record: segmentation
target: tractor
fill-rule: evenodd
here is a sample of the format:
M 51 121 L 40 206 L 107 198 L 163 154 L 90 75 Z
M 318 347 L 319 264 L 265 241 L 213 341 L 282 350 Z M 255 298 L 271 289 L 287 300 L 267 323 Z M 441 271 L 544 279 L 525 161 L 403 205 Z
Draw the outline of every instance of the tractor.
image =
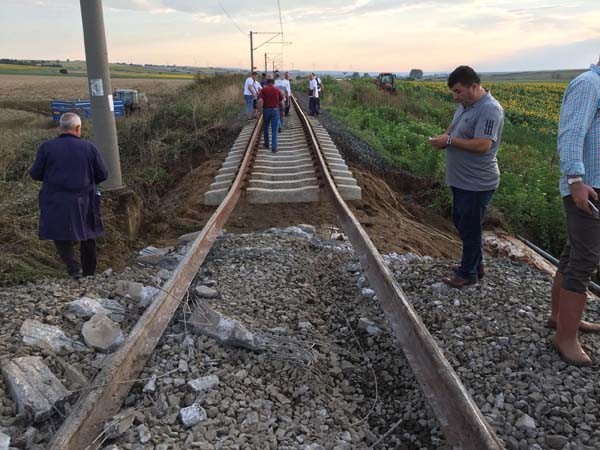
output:
M 392 73 L 379 73 L 378 77 L 374 80 L 378 88 L 390 94 L 395 94 L 396 90 L 395 83 L 396 75 Z
M 130 113 L 136 112 L 142 109 L 142 106 L 148 103 L 147 97 L 143 92 L 132 89 L 116 89 L 113 94 L 113 98 L 116 100 L 122 100 L 126 110 Z

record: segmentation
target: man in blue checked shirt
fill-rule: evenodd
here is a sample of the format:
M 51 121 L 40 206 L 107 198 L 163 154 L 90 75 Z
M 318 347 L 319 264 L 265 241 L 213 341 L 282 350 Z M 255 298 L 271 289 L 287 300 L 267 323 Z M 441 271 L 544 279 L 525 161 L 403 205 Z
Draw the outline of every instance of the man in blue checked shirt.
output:
M 560 115 L 558 139 L 558 151 L 562 176 L 559 185 L 566 214 L 568 239 L 560 258 L 552 289 L 552 313 L 547 325 L 557 330 L 552 339 L 552 343 L 564 361 L 575 366 L 591 366 L 592 362 L 579 343 L 577 335 L 578 330 L 585 332 L 600 332 L 600 325 L 582 321 L 587 299 L 586 290 L 592 276 L 600 262 L 600 220 L 598 216 L 600 184 L 600 61 L 595 65 L 591 65 L 590 70 L 580 75 L 571 82 L 564 94 Z

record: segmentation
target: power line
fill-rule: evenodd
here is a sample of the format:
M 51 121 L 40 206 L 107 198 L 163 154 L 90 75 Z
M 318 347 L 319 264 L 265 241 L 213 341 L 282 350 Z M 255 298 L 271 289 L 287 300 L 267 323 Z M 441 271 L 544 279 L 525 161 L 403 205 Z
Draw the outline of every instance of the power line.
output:
M 220 0 L 217 0 L 217 2 L 225 14 L 230 20 L 238 30 L 239 32 L 245 36 L 246 36 L 246 34 L 243 30 L 242 32 L 241 28 L 240 28 L 232 17 L 223 6 Z

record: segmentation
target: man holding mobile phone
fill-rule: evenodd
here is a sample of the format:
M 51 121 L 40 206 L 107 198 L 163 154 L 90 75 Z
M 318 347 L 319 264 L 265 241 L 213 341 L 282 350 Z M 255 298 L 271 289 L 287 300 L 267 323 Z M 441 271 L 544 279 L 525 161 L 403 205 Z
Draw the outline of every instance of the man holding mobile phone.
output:
M 501 141 L 504 119 L 503 109 L 497 100 L 481 86 L 480 78 L 472 68 L 467 66 L 459 66 L 450 75 L 447 83 L 452 93 L 454 101 L 459 103 L 451 123 L 444 134 L 427 139 L 428 143 L 436 148 L 445 150 L 446 162 L 446 182 L 453 194 L 452 219 L 462 241 L 463 249 L 461 262 L 452 277 L 443 278 L 443 282 L 454 288 L 461 288 L 467 285 L 474 284 L 484 275 L 483 261 L 482 228 L 484 214 L 499 183 L 500 176 L 496 156 Z
M 552 339 L 552 343 L 564 361 L 575 366 L 591 366 L 592 362 L 579 343 L 577 332 L 600 332 L 600 325 L 587 322 L 582 320 L 587 300 L 587 288 L 591 278 L 600 262 L 600 221 L 598 217 L 598 201 L 600 190 L 600 62 L 592 64 L 590 70 L 576 77 L 569 85 L 564 95 L 561 107 L 557 145 L 562 175 L 559 186 L 566 214 L 568 240 L 562 252 L 552 288 L 552 313 L 547 325 L 557 330 Z

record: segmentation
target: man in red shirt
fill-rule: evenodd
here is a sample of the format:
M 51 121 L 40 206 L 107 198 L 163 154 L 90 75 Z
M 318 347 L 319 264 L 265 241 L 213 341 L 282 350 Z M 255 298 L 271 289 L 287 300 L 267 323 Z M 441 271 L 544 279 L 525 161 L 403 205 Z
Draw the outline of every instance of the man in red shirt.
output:
M 274 87 L 274 81 L 272 77 L 267 77 L 267 84 L 260 92 L 257 106 L 259 114 L 263 114 L 263 124 L 264 148 L 269 149 L 269 124 L 271 125 L 272 139 L 272 144 L 271 148 L 273 153 L 277 152 L 277 138 L 280 116 L 280 111 L 283 111 L 284 105 L 284 97 L 280 90 Z

